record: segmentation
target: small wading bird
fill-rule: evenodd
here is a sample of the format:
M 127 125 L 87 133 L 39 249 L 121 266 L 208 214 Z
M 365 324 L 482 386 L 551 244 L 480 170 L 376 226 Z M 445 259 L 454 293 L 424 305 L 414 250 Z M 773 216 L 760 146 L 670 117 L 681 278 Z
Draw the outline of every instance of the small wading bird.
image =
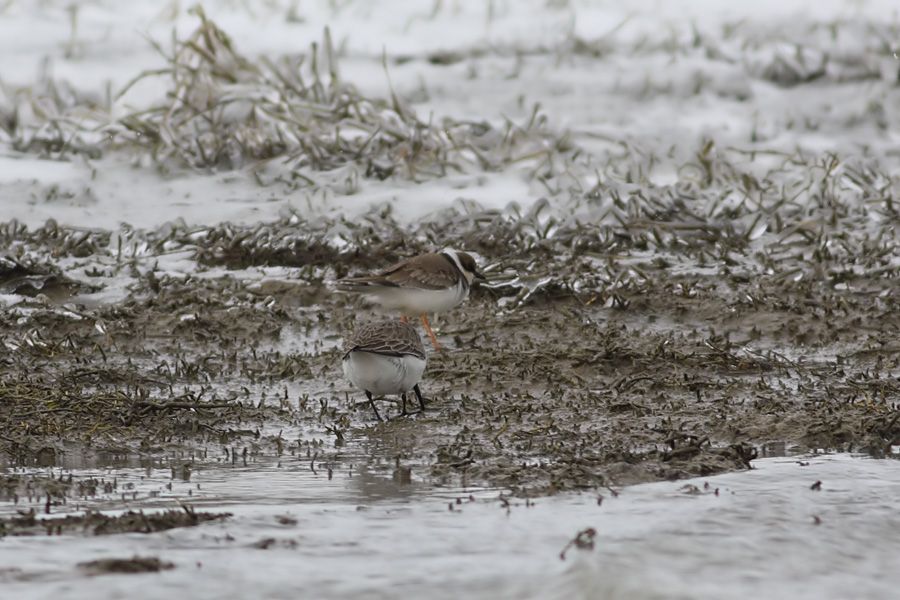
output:
M 428 321 L 427 314 L 445 312 L 460 304 L 468 296 L 473 280 L 486 280 L 478 271 L 475 260 L 468 253 L 446 249 L 440 252 L 420 255 L 401 261 L 373 275 L 341 279 L 337 283 L 339 289 L 361 293 L 386 309 L 400 310 L 405 315 L 419 315 L 435 349 L 439 351 L 440 345 Z
M 422 377 L 426 364 L 426 356 L 420 335 L 410 324 L 397 320 L 385 319 L 360 325 L 345 341 L 342 363 L 344 374 L 354 386 L 363 390 L 378 419 L 382 420 L 372 396 L 392 395 L 399 394 L 402 401 L 402 415 L 406 415 L 406 393 L 411 390 L 415 393 L 421 412 L 426 409 L 418 384 Z

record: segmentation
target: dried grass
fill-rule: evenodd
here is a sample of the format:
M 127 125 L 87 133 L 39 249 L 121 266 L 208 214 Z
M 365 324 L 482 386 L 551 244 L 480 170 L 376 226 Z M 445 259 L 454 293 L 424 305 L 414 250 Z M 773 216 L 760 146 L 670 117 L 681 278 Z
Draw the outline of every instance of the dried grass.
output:
M 507 121 L 502 131 L 485 122 L 471 122 L 445 118 L 438 122 L 423 119 L 392 90 L 389 99 L 369 98 L 340 76 L 337 54 L 327 27 L 322 44 L 312 43 L 308 53 L 273 60 L 264 56 L 255 62 L 238 52 L 229 36 L 198 8 L 193 9 L 201 24 L 186 39 L 174 40 L 171 50 L 154 44 L 167 63 L 165 67 L 140 73 L 106 102 L 77 92 L 73 87 L 45 78 L 33 89 L 0 88 L 0 126 L 16 150 L 58 156 L 79 152 L 94 159 L 107 149 L 130 147 L 145 150 L 158 166 L 204 169 L 235 169 L 278 158 L 298 172 L 328 171 L 355 164 L 365 176 L 383 179 L 393 176 L 412 179 L 437 177 L 472 167 L 488 170 L 570 148 L 565 138 L 550 130 L 537 110 L 522 127 Z M 149 107 L 114 118 L 112 107 L 119 107 L 135 85 L 149 78 L 166 78 L 166 96 Z

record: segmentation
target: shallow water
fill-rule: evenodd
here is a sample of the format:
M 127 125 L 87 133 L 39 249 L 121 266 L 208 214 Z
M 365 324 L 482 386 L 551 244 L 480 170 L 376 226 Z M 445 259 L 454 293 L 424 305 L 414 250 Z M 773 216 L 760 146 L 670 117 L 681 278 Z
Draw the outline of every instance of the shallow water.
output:
M 514 499 L 507 507 L 498 490 L 431 487 L 390 476 L 390 465 L 356 471 L 338 465 L 330 478 L 322 468 L 313 473 L 305 461 L 198 469 L 188 482 L 173 478 L 169 469 L 126 468 L 76 471 L 72 474 L 117 477 L 120 491 L 133 483 L 123 503 L 121 495 L 69 503 L 64 511 L 91 506 L 108 509 L 171 507 L 180 499 L 202 510 L 227 510 L 235 515 L 227 521 L 147 535 L 6 537 L 0 543 L 4 598 L 48 598 L 196 598 L 401 597 L 552 598 L 745 598 L 749 596 L 805 598 L 894 598 L 900 578 L 894 566 L 900 533 L 900 462 L 839 455 L 758 459 L 752 471 L 685 481 L 644 484 L 610 492 L 574 494 L 538 499 L 531 505 Z M 75 564 L 102 558 L 128 558 L 134 555 L 157 557 L 175 563 L 176 569 L 156 574 L 87 576 Z M 597 530 L 594 550 L 570 548 L 564 561 L 559 554 L 576 533 L 591 526 Z M 2 502 L 0 512 L 7 515 L 26 506 Z M 268 549 L 253 547 L 269 537 Z M 809 487 L 821 480 L 821 492 Z

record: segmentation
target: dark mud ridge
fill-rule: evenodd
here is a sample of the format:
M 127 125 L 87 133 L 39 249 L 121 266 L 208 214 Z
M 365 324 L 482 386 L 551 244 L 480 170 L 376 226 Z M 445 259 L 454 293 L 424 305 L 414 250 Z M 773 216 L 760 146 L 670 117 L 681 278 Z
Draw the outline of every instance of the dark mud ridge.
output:
M 803 207 L 764 198 L 755 205 L 702 214 L 691 204 L 704 190 L 682 184 L 640 192 L 627 199 L 614 195 L 598 225 L 552 215 L 544 204 L 533 211 L 449 212 L 407 229 L 381 213 L 359 221 L 305 221 L 296 215 L 271 224 L 193 228 L 171 224 L 152 231 L 83 231 L 55 225 L 31 230 L 13 222 L 0 226 L 0 246 L 10 248 L 0 278 L 4 293 L 27 297 L 0 310 L 0 449 L 11 463 L 49 464 L 69 450 L 154 454 L 190 450 L 201 464 L 205 455 L 246 462 L 273 455 L 336 467 L 367 460 L 396 462 L 433 481 L 504 486 L 529 495 L 746 469 L 757 454 L 823 448 L 887 455 L 900 438 L 898 215 L 889 201 L 827 198 Z M 340 374 L 338 342 L 357 320 L 373 313 L 358 300 L 329 291 L 327 281 L 445 245 L 477 252 L 490 282 L 474 291 L 468 303 L 436 321 L 447 350 L 431 354 L 422 387 L 429 405 L 426 414 L 378 424 Z M 167 257 L 180 253 L 195 272 L 166 270 Z M 290 277 L 260 278 L 258 267 L 290 267 Z M 120 298 L 104 300 L 104 291 L 122 280 L 128 284 Z M 311 340 L 302 350 L 290 340 Z
M 115 517 L 89 511 L 83 515 L 72 515 L 41 518 L 33 510 L 16 517 L 11 517 L 0 520 L 0 537 L 11 535 L 58 535 L 78 533 L 92 535 L 104 535 L 120 533 L 152 533 L 177 528 L 195 526 L 203 522 L 221 520 L 230 517 L 228 513 L 199 513 L 185 506 L 184 510 L 171 510 L 158 513 L 145 513 L 141 511 L 128 511 Z
M 159 572 L 160 571 L 173 569 L 176 566 L 170 562 L 162 561 L 158 558 L 154 557 L 143 557 L 135 556 L 128 559 L 103 559 L 79 563 L 77 566 L 87 573 L 92 575 L 111 574 L 129 574 Z

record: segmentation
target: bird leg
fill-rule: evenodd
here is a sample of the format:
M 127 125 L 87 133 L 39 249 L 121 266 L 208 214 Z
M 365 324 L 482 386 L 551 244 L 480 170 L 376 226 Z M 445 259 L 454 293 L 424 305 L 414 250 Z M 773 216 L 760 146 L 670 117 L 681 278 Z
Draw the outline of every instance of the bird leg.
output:
M 417 383 L 413 388 L 413 390 L 418 400 L 420 407 L 420 412 L 425 412 L 425 405 L 424 400 L 419 387 Z
M 375 415 L 379 421 L 383 421 L 383 420 L 378 411 L 376 406 L 372 394 L 368 391 L 364 391 L 367 397 L 371 406 L 372 406 Z
M 404 416 L 410 413 L 407 412 L 407 400 L 406 393 L 402 393 L 400 396 L 401 398 L 401 404 L 402 408 L 401 412 L 401 416 Z
M 435 350 L 442 350 L 441 346 L 438 341 L 436 336 L 431 328 L 427 318 L 426 314 L 422 313 L 420 317 L 423 325 L 425 329 L 431 340 L 433 346 Z
M 408 323 L 409 318 L 405 315 L 401 315 L 400 320 L 400 321 L 404 323 Z

